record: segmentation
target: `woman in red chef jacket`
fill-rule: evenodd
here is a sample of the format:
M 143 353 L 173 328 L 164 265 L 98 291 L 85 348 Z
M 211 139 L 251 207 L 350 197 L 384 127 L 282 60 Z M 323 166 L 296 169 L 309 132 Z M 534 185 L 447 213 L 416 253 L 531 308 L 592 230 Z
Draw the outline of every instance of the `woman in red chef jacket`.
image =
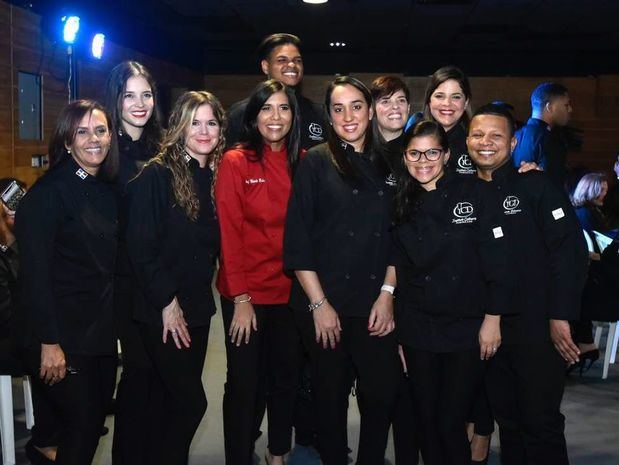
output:
M 290 449 L 293 411 L 297 382 L 297 349 L 299 345 L 291 311 L 287 306 L 292 281 L 283 272 L 283 232 L 291 182 L 299 157 L 299 132 L 296 100 L 293 92 L 278 81 L 267 80 L 256 87 L 249 99 L 244 116 L 241 142 L 225 153 L 216 175 L 215 198 L 222 239 L 221 267 L 216 285 L 222 296 L 222 312 L 226 332 L 227 374 L 223 405 L 226 465 L 248 465 L 252 463 L 257 418 L 256 411 L 262 396 L 267 395 L 268 439 L 267 463 L 274 465 L 284 464 L 284 456 Z

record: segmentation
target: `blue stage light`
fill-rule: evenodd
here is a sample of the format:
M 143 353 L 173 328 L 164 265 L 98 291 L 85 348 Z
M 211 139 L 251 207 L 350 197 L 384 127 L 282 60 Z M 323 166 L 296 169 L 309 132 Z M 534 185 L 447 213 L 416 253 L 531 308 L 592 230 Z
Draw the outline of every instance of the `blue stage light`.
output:
M 105 40 L 105 35 L 102 33 L 98 33 L 94 35 L 92 42 L 91 51 L 94 58 L 98 59 L 102 58 Z
M 64 24 L 63 29 L 63 37 L 64 41 L 68 44 L 74 44 L 80 25 L 80 18 L 77 16 L 66 16 L 61 19 Z

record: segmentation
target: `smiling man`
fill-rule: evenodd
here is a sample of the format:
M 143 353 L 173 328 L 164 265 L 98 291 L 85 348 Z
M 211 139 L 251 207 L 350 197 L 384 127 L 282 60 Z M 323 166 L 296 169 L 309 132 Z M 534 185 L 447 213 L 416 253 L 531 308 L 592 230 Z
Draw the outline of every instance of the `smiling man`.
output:
M 261 70 L 268 78 L 278 80 L 288 87 L 292 87 L 295 91 L 300 114 L 301 148 L 308 149 L 325 141 L 324 132 L 324 111 L 321 105 L 316 104 L 301 94 L 301 85 L 304 74 L 304 67 L 301 52 L 301 41 L 297 36 L 285 33 L 278 33 L 267 36 L 258 47 L 257 54 L 260 59 Z M 228 112 L 228 129 L 226 133 L 227 146 L 231 146 L 237 143 L 241 130 L 243 116 L 247 103 L 247 98 L 232 105 Z
M 587 254 L 580 226 L 566 197 L 545 174 L 535 170 L 520 175 L 512 163 L 511 153 L 516 146 L 513 116 L 502 106 L 490 104 L 477 109 L 471 121 L 467 141 L 468 151 L 476 166 L 478 177 L 490 183 L 493 209 L 504 220 L 499 232 L 510 242 L 510 261 L 511 273 L 520 290 L 511 310 L 513 314 L 501 318 L 502 344 L 488 369 L 487 390 L 493 412 L 500 428 L 501 460 L 502 465 L 544 464 L 567 465 L 568 461 L 564 432 L 564 418 L 560 410 L 567 364 L 578 362 L 579 350 L 572 340 L 568 321 L 578 319 L 587 263 Z

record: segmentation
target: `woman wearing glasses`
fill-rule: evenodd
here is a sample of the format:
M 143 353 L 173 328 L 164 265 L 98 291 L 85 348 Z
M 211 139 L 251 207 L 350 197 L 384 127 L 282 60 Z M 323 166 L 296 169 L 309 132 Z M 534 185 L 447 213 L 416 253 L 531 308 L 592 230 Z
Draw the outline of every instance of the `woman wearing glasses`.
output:
M 398 181 L 395 202 L 396 227 L 393 233 L 395 245 L 393 260 L 396 267 L 399 294 L 396 303 L 396 332 L 403 349 L 409 372 L 415 374 L 410 380 L 415 412 L 419 421 L 421 451 L 425 465 L 470 465 L 471 455 L 465 424 L 481 383 L 486 360 L 493 356 L 500 344 L 500 314 L 506 311 L 508 277 L 502 275 L 500 263 L 504 240 L 501 225 L 493 221 L 483 205 L 484 184 L 475 177 L 461 177 L 445 171 L 450 154 L 447 136 L 442 126 L 434 121 L 422 121 L 407 132 L 405 138 L 404 173 Z

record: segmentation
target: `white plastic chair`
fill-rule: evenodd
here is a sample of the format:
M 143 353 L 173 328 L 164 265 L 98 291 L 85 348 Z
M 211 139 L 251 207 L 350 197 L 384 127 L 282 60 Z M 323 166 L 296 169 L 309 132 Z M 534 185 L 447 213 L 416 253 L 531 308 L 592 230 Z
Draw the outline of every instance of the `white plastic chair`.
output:
M 10 375 L 0 375 L 0 430 L 3 465 L 15 465 L 16 461 L 15 454 L 14 425 L 12 387 L 12 380 Z M 24 399 L 26 418 L 26 426 L 29 430 L 33 427 L 34 423 L 32 398 L 30 380 L 28 376 L 24 376 L 23 381 Z

